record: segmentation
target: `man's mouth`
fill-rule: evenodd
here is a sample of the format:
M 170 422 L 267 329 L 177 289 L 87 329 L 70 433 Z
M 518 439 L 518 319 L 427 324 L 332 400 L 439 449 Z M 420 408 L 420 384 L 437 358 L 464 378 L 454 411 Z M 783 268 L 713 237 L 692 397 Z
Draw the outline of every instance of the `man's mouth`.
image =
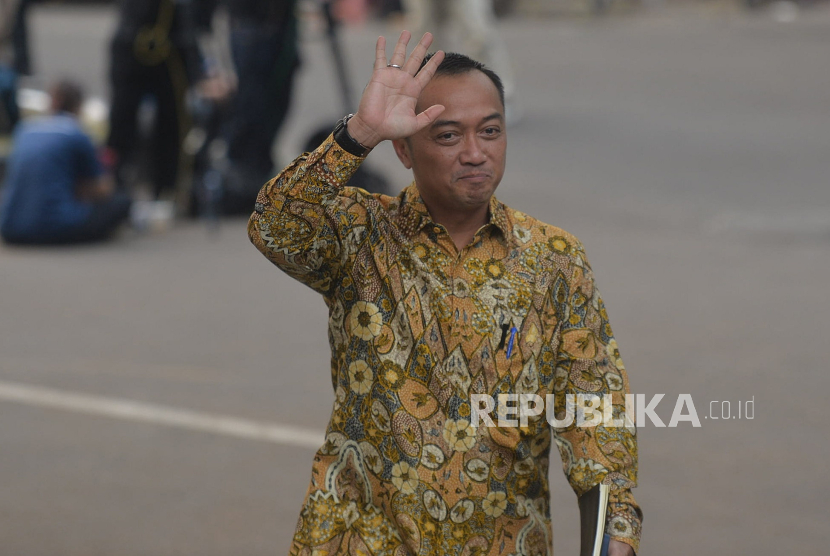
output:
M 464 174 L 458 177 L 458 180 L 462 180 L 474 182 L 478 182 L 487 180 L 492 176 L 488 173 L 477 172 L 479 173 L 474 173 Z

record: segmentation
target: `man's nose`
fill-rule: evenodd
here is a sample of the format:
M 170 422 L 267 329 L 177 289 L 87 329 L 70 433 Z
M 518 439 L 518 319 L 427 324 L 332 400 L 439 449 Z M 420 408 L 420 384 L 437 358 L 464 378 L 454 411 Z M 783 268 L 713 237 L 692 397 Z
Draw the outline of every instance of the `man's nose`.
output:
M 479 165 L 485 162 L 487 158 L 487 155 L 481 143 L 481 139 L 476 135 L 474 134 L 465 138 L 460 156 L 460 161 L 462 164 Z

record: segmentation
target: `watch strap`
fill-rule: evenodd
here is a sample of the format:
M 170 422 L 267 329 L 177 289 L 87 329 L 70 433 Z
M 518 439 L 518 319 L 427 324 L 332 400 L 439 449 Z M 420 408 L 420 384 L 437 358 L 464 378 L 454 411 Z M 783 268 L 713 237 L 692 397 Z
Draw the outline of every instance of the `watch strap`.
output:
M 341 148 L 352 155 L 359 157 L 366 157 L 372 149 L 363 145 L 354 139 L 348 132 L 347 123 L 355 114 L 350 114 L 339 121 L 333 132 L 334 139 Z

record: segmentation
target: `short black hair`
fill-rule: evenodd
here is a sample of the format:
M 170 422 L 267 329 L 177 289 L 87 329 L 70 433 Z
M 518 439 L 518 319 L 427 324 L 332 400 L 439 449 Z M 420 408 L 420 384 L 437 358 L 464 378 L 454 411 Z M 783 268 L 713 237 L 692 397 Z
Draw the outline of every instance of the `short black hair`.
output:
M 461 75 L 476 70 L 485 74 L 494 84 L 498 92 L 502 107 L 505 105 L 504 88 L 501 78 L 492 70 L 481 63 L 465 55 L 458 53 L 451 52 L 447 53 L 433 76 L 448 75 Z M 435 53 L 429 53 L 422 62 L 419 71 L 421 70 L 432 57 Z
M 61 79 L 54 84 L 51 90 L 53 97 L 53 107 L 56 111 L 61 112 L 78 113 L 83 103 L 84 95 L 82 88 L 77 83 L 65 79 Z

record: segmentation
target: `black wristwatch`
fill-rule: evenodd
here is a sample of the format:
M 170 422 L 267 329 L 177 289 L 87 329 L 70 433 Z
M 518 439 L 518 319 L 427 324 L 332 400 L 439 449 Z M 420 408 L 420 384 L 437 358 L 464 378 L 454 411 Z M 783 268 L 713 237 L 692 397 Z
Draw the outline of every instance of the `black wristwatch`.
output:
M 358 157 L 366 157 L 372 149 L 363 145 L 357 141 L 348 133 L 347 123 L 355 114 L 349 114 L 338 122 L 333 132 L 334 138 L 338 145 L 346 151 L 351 154 Z

